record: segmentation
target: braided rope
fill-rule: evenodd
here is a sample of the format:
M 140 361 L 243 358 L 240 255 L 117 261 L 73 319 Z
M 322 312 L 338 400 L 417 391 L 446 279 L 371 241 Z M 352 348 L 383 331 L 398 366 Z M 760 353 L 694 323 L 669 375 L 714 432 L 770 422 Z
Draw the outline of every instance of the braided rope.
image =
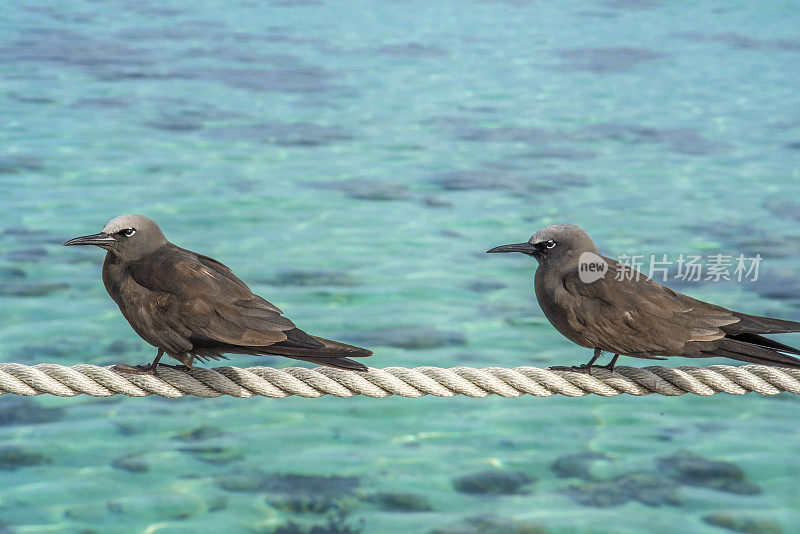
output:
M 566 370 L 545 369 L 527 366 L 514 368 L 427 367 L 407 368 L 398 367 L 372 368 L 363 373 L 320 367 L 312 369 L 297 367 L 278 369 L 267 367 L 238 368 L 229 367 L 181 369 L 160 366 L 156 375 L 140 375 L 114 371 L 110 368 L 83 364 L 70 367 L 56 364 L 39 364 L 32 366 L 15 363 L 0 363 L 0 394 L 9 393 L 27 396 L 45 394 L 70 397 L 83 394 L 102 398 L 119 394 L 138 397 L 154 394 L 170 398 L 191 395 L 210 398 L 225 395 L 242 398 L 257 396 L 280 398 L 292 395 L 313 398 L 329 395 L 340 397 L 366 396 L 380 398 L 391 396 L 418 397 L 426 395 L 483 397 L 494 394 L 505 397 L 528 395 L 543 397 L 559 394 L 572 397 L 594 394 L 603 396 L 656 394 L 674 396 L 686 394 L 711 395 L 719 392 L 740 395 L 750 392 L 769 395 L 785 392 L 800 393 L 800 370 L 757 365 L 668 368 L 657 366 L 641 368 L 619 366 L 613 373 L 601 368 L 593 369 L 592 375 Z

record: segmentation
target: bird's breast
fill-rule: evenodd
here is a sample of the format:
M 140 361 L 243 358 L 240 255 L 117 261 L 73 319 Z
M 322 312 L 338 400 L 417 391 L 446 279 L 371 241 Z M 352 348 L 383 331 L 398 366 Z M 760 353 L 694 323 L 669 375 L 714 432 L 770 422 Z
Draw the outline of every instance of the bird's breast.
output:
M 102 280 L 107 291 L 113 300 L 119 305 L 125 279 L 127 277 L 118 258 L 110 252 L 108 252 L 104 261 L 102 272 Z
M 559 282 L 554 283 L 540 275 L 537 269 L 534 285 L 537 300 L 543 313 L 550 323 L 563 335 L 571 341 L 581 346 L 592 348 L 596 348 L 596 342 L 582 326 L 582 322 L 576 314 L 581 313 L 580 307 L 575 305 L 563 284 Z

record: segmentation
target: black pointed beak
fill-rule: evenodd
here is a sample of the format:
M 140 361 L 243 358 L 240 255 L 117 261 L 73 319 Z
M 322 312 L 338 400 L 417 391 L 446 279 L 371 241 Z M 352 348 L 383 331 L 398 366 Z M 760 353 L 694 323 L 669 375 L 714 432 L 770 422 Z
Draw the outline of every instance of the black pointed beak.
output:
M 102 247 L 115 242 L 114 236 L 109 235 L 101 232 L 96 234 L 78 237 L 71 239 L 63 244 L 64 246 L 79 245 L 93 245 Z
M 537 245 L 527 242 L 521 243 L 504 245 L 493 248 L 487 251 L 487 253 L 504 253 L 517 252 L 529 255 L 534 255 L 539 252 L 539 248 Z

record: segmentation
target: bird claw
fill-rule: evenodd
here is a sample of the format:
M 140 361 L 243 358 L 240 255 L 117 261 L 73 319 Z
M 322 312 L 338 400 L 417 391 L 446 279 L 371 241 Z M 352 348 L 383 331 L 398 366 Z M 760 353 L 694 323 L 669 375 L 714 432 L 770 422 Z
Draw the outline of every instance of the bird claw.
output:
M 583 364 L 579 366 L 552 366 L 548 368 L 549 370 L 566 371 L 585 374 L 592 375 L 592 368 L 594 367 L 608 370 L 614 372 L 606 366 L 600 366 Z
M 551 366 L 547 368 L 550 370 L 560 371 L 581 372 L 587 372 L 585 369 L 585 364 L 580 366 Z
M 192 368 L 183 364 L 178 364 L 174 365 L 161 363 L 159 365 L 168 367 L 181 371 L 188 371 Z
M 591 365 L 583 364 L 579 366 L 572 366 L 571 370 L 574 372 L 588 374 L 588 375 L 592 375 L 592 374 L 591 370 L 593 366 Z
M 125 364 L 117 364 L 110 368 L 114 371 L 124 373 L 146 375 L 155 375 L 155 367 L 150 364 L 133 366 Z

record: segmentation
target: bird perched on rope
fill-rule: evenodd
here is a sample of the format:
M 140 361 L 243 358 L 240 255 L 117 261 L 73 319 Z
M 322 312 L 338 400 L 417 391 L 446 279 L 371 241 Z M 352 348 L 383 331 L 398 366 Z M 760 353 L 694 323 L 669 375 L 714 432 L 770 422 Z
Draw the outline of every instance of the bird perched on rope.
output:
M 591 368 L 604 350 L 615 355 L 606 368 L 612 372 L 619 355 L 655 359 L 672 356 L 691 357 L 722 357 L 764 365 L 800 368 L 800 360 L 788 354 L 800 355 L 800 350 L 761 336 L 767 334 L 800 332 L 800 323 L 791 321 L 745 314 L 698 300 L 672 290 L 646 277 L 634 269 L 610 258 L 599 255 L 598 249 L 586 231 L 575 225 L 551 225 L 536 232 L 527 242 L 500 246 L 490 249 L 487 253 L 519 252 L 535 258 L 539 264 L 534 280 L 535 294 L 545 316 L 558 331 L 574 343 L 595 350 L 589 363 L 571 369 L 591 373 Z
M 369 350 L 310 335 L 299 329 L 274 305 L 254 293 L 223 264 L 211 258 L 179 247 L 169 242 L 155 222 L 143 216 L 130 214 L 117 217 L 108 222 L 100 233 L 71 239 L 63 245 L 94 245 L 107 250 L 102 272 L 103 281 L 106 289 L 136 333 L 147 342 L 157 348 L 157 355 L 152 364 L 141 366 L 117 365 L 116 369 L 129 372 L 153 374 L 164 353 L 190 367 L 195 359 L 202 360 L 224 358 L 223 354 L 278 355 L 326 366 L 355 371 L 367 371 L 367 367 L 348 358 L 371 356 Z

